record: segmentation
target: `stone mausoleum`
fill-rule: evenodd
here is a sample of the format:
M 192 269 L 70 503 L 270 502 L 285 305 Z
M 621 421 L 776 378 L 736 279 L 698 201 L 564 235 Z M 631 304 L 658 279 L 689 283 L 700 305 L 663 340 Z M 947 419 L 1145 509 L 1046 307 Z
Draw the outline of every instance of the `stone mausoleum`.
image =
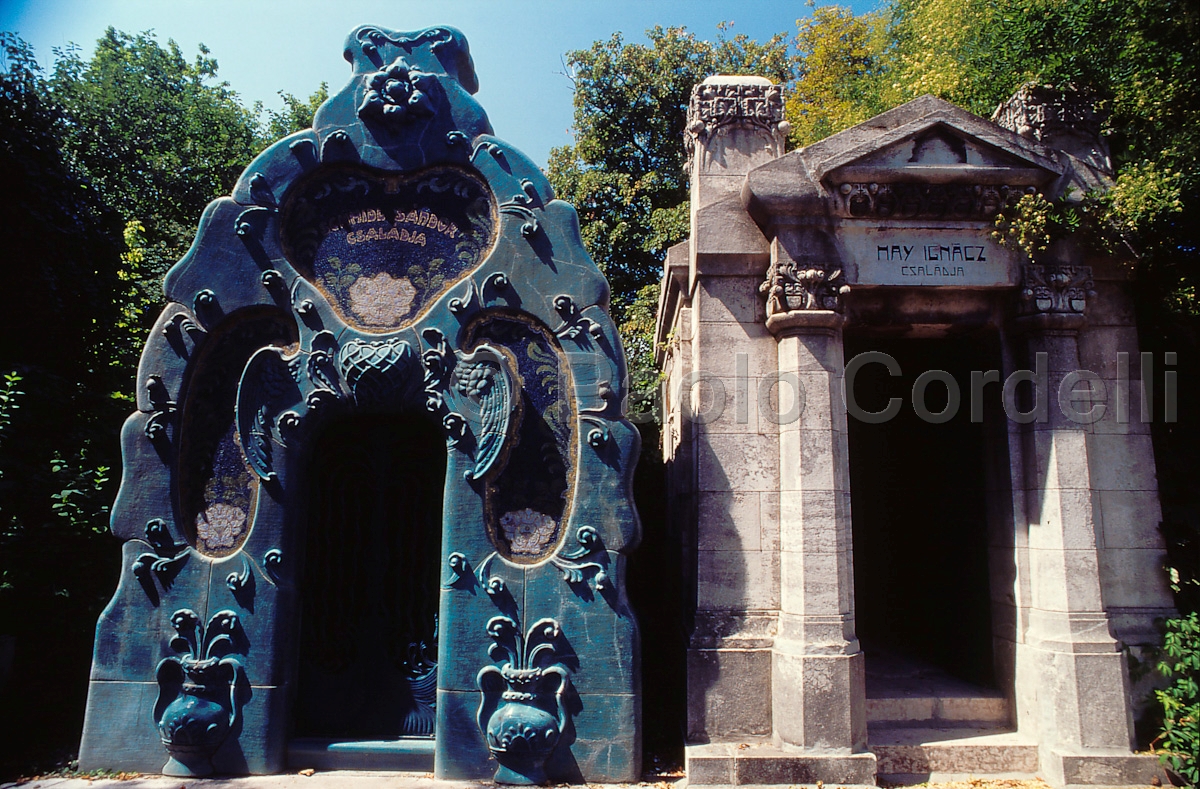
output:
M 120 585 L 98 624 L 80 766 L 188 776 L 341 768 L 432 771 L 437 777 L 518 783 L 635 781 L 641 776 L 641 642 L 626 591 L 626 564 L 641 531 L 630 488 L 640 437 L 624 415 L 628 378 L 603 276 L 581 245 L 577 216 L 529 159 L 491 133 L 466 40 L 452 27 L 402 33 L 366 25 L 346 39 L 352 80 L 319 108 L 312 127 L 275 143 L 248 166 L 232 193 L 206 208 L 192 248 L 165 277 L 167 304 L 141 356 L 136 410 L 122 431 L 124 469 L 111 529 L 125 541 Z M 1131 753 L 1135 689 L 1124 656 L 1154 641 L 1153 619 L 1168 614 L 1150 423 L 1158 369 L 1165 420 L 1173 417 L 1173 359 L 1139 355 L 1124 263 L 1067 237 L 1034 261 L 993 238 L 993 218 L 1027 195 L 1059 196 L 1107 187 L 1111 173 L 1094 117 L 1054 93 L 1027 87 L 990 122 L 926 96 L 807 148 L 785 154 L 780 89 L 759 78 L 713 77 L 694 90 L 686 131 L 691 173 L 691 238 L 668 253 L 658 321 L 671 530 L 684 535 L 688 606 L 686 771 L 689 784 L 874 783 L 881 776 L 1039 774 L 1057 784 L 1123 784 L 1154 779 L 1156 761 Z
M 780 90 L 759 77 L 711 77 L 693 90 L 687 128 L 691 181 L 691 237 L 668 252 L 658 312 L 658 360 L 665 374 L 664 443 L 672 526 L 685 536 L 695 597 L 687 656 L 688 784 L 874 783 L 879 776 L 1037 774 L 1057 785 L 1149 783 L 1157 774 L 1155 758 L 1133 754 L 1133 712 L 1147 689 L 1132 686 L 1126 656 L 1155 641 L 1154 619 L 1170 614 L 1149 421 L 1174 418 L 1174 359 L 1139 355 L 1127 263 L 1073 238 L 1060 239 L 1034 261 L 993 237 L 995 217 L 1027 195 L 1076 196 L 1109 186 L 1112 173 L 1096 117 L 1066 96 L 1028 85 L 987 121 L 927 95 L 803 149 L 785 153 Z

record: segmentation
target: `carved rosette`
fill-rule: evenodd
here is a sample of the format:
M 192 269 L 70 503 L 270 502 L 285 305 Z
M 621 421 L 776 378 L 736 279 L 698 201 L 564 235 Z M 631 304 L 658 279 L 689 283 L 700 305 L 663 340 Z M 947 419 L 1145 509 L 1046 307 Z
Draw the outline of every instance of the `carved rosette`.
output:
M 1094 296 L 1091 266 L 1057 265 L 1042 265 L 1032 264 L 1024 266 L 1024 284 L 1021 293 L 1023 311 L 1027 314 L 1082 314 L 1086 311 L 1088 297 Z
M 408 122 L 417 117 L 428 117 L 434 115 L 434 108 L 428 94 L 429 86 L 434 76 L 415 69 L 402 57 L 392 62 L 387 68 L 369 75 L 367 79 L 367 90 L 357 113 L 364 119 L 378 119 L 396 123 Z
M 767 298 L 766 311 L 768 316 L 797 311 L 825 310 L 838 312 L 842 310 L 842 296 L 849 291 L 840 269 L 812 267 L 803 269 L 790 261 L 773 261 L 768 271 L 766 280 L 760 286 L 760 290 Z
M 771 84 L 720 83 L 704 82 L 693 87 L 688 109 L 685 142 L 690 162 L 697 141 L 704 141 L 723 127 L 738 124 L 759 128 L 771 134 L 781 145 L 791 126 L 783 118 L 783 104 L 781 87 Z

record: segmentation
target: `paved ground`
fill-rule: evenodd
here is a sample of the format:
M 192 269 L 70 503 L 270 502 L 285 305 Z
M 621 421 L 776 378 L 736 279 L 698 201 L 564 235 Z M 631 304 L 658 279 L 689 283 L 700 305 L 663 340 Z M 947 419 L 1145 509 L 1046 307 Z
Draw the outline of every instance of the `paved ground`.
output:
M 26 782 L 0 784 L 0 789 L 16 787 L 23 789 L 475 789 L 480 786 L 494 789 L 496 785 L 488 782 L 434 781 L 432 774 L 375 772 L 329 771 L 315 772 L 311 775 L 295 774 L 225 778 L 187 779 L 152 776 L 125 778 L 74 778 L 52 777 L 34 779 Z M 618 786 L 652 787 L 656 789 L 671 789 L 682 782 L 682 778 L 671 778 L 659 782 L 628 785 L 607 785 L 614 788 Z M 599 789 L 600 785 L 592 785 L 592 789 Z
M 480 787 L 495 789 L 496 785 L 488 782 L 435 781 L 431 774 L 380 772 L 328 771 L 309 775 L 293 773 L 284 775 L 197 779 L 186 779 L 157 776 L 140 776 L 124 778 L 79 778 L 45 777 L 18 783 L 0 784 L 0 789 L 155 789 L 476 789 Z M 929 789 L 1051 789 L 1039 780 L 986 780 L 966 778 L 962 781 L 926 784 Z M 617 789 L 621 787 L 639 787 L 645 789 L 686 789 L 686 781 L 680 777 L 667 777 L 659 781 L 619 785 L 589 785 L 588 789 Z M 815 789 L 849 789 L 853 788 L 816 785 Z
M 320 772 L 304 771 L 312 775 L 300 773 L 266 776 L 196 779 L 171 778 L 162 776 L 141 776 L 112 778 L 50 777 L 0 784 L 0 789 L 151 789 L 475 789 L 482 787 L 493 789 L 498 785 L 488 782 L 436 781 L 431 774 L 378 772 L 334 771 Z M 925 789 L 1051 789 L 1040 780 L 1008 779 L 979 779 L 964 776 L 962 780 L 920 784 Z M 623 787 L 639 787 L 645 789 L 686 789 L 686 780 L 680 777 L 668 777 L 658 781 L 615 785 L 588 785 L 588 789 L 619 789 Z M 875 787 L 824 786 L 819 784 L 812 789 L 875 789 Z M 781 789 L 777 787 L 759 787 L 757 789 Z M 715 787 L 705 789 L 734 789 Z M 736 789 L 755 789 L 750 786 Z
M 434 789 L 473 789 L 480 786 L 494 786 L 475 782 L 435 781 L 431 774 L 374 772 L 332 771 L 316 772 L 311 775 L 293 774 L 223 778 L 192 779 L 151 776 L 120 779 L 61 778 L 57 777 L 42 778 L 19 784 L 0 784 L 0 789 L 18 786 L 22 789 Z

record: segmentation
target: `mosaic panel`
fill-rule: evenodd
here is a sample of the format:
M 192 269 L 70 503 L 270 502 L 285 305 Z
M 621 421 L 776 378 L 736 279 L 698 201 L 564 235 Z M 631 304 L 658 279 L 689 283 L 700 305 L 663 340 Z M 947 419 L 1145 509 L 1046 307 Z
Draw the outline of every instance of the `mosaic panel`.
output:
M 468 346 L 484 340 L 508 348 L 517 362 L 517 372 L 523 382 L 522 420 L 504 467 L 490 482 L 487 493 L 489 533 L 503 556 L 518 562 L 536 562 L 550 554 L 560 542 L 569 509 L 568 491 L 574 453 L 572 425 L 574 421 L 573 406 L 563 391 L 567 371 L 559 347 L 546 327 L 535 321 L 513 315 L 491 314 L 472 325 L 468 333 Z
M 375 175 L 362 168 L 339 168 L 306 182 L 285 211 L 284 241 L 290 258 L 304 276 L 315 283 L 345 322 L 366 332 L 388 332 L 412 323 L 432 301 L 448 290 L 488 254 L 495 234 L 496 222 L 488 188 L 476 178 L 452 167 L 433 168 L 410 178 Z

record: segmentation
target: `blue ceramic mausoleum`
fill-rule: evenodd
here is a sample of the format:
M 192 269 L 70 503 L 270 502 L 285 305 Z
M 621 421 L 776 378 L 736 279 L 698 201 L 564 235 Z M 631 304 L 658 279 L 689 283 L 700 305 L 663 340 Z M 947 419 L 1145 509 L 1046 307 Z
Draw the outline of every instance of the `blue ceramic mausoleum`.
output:
M 343 767 L 433 770 L 438 777 L 522 783 L 635 781 L 640 774 L 639 637 L 625 598 L 624 563 L 640 532 L 629 486 L 640 439 L 624 414 L 626 361 L 608 312 L 608 284 L 582 246 L 574 208 L 556 198 L 538 166 L 493 134 L 475 94 L 477 80 L 465 37 L 450 27 L 404 34 L 366 25 L 349 34 L 344 53 L 354 72 L 348 84 L 318 109 L 313 126 L 273 144 L 248 166 L 232 193 L 206 208 L 192 248 L 165 278 L 166 307 L 147 341 L 139 369 L 138 409 L 123 427 L 123 481 L 112 515 L 112 531 L 125 541 L 121 584 L 98 624 L 80 766 L 187 775 Z

